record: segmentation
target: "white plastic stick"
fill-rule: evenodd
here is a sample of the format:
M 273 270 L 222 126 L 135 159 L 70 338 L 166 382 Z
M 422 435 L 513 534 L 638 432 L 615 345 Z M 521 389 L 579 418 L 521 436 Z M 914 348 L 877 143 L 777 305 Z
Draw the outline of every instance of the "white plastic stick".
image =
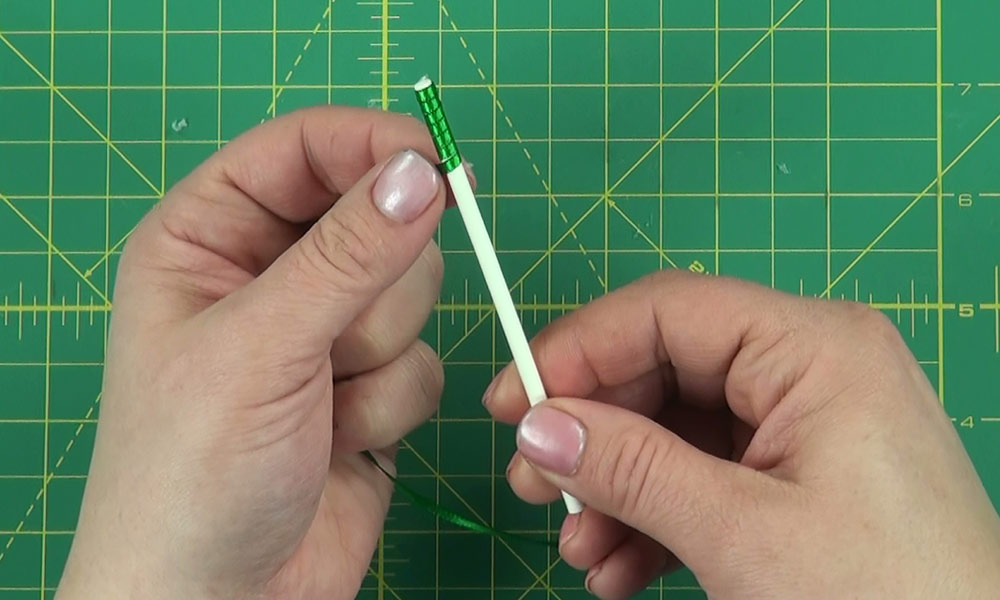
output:
M 512 354 L 514 363 L 527 395 L 530 405 L 535 406 L 548 398 L 511 296 L 465 169 L 460 166 L 447 174 L 454 196 L 493 301 L 503 331 Z M 563 496 L 567 510 L 571 514 L 582 513 L 583 505 L 575 498 L 563 491 Z

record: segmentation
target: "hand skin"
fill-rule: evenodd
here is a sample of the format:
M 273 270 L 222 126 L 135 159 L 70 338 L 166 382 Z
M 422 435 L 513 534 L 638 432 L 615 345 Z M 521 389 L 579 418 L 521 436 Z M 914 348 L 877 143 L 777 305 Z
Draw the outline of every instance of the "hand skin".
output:
M 518 425 L 518 449 L 507 471 L 508 482 L 520 497 L 535 504 L 555 501 L 561 488 L 582 500 L 588 508 L 563 523 L 559 549 L 566 563 L 587 572 L 586 587 L 602 599 L 626 598 L 682 563 L 690 568 L 711 599 L 828 598 L 982 599 L 995 597 L 1000 586 L 1000 522 L 953 428 L 925 376 L 890 322 L 881 314 L 857 304 L 802 299 L 743 282 L 676 271 L 648 277 L 558 320 L 533 340 L 533 349 L 552 400 L 530 410 L 513 366 L 501 372 L 483 401 L 497 420 Z
M 57 596 L 60 600 L 83 598 L 305 598 L 354 599 L 367 568 L 389 505 L 392 483 L 358 452 L 371 448 L 389 469 L 396 442 L 436 411 L 443 375 L 436 355 L 416 339 L 439 293 L 443 259 L 431 239 L 446 203 L 443 179 L 425 158 L 435 154 L 425 127 L 411 118 L 373 111 L 324 107 L 279 118 L 238 138 L 177 185 L 141 223 L 126 246 L 118 273 L 98 434 L 77 532 Z

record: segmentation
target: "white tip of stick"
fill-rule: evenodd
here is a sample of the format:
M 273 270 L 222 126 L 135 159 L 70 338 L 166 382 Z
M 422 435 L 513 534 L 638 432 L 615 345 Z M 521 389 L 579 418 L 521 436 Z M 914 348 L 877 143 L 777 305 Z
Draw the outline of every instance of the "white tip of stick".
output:
M 414 86 L 415 91 L 419 92 L 424 90 L 428 88 L 433 84 L 432 80 L 428 76 L 424 75 Z
M 568 514 L 578 514 L 583 512 L 584 506 L 579 500 L 563 491 L 562 493 Z

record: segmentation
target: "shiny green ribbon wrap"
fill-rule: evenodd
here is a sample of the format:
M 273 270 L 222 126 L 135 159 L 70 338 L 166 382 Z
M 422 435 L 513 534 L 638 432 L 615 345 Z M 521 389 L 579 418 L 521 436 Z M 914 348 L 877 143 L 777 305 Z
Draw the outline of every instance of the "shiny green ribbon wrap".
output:
M 558 545 L 556 541 L 541 537 L 527 535 L 502 530 L 475 521 L 444 507 L 405 484 L 386 470 L 370 452 L 364 450 L 363 455 L 370 460 L 376 468 L 394 483 L 397 489 L 409 497 L 414 504 L 425 509 L 439 518 L 466 530 L 512 541 L 517 541 L 556 548 Z

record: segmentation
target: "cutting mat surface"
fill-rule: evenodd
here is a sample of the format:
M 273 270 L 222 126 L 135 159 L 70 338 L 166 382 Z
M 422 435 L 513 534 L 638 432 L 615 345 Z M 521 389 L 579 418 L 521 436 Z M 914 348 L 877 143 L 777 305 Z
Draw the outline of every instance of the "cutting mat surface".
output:
M 449 1 L 265 0 L 0 0 L 0 597 L 14 599 L 52 596 L 68 550 L 93 440 L 114 270 L 126 234 L 165 190 L 227 140 L 275 114 L 326 101 L 414 112 L 410 84 L 426 71 L 438 80 L 466 155 L 476 165 L 482 206 L 531 334 L 576 305 L 652 270 L 673 267 L 742 276 L 793 292 L 870 302 L 891 315 L 940 393 L 995 500 L 1000 498 L 1000 370 L 997 265 L 1000 260 L 1000 132 L 992 131 L 1000 116 L 1000 4 L 972 1 L 899 0 L 453 0 Z M 508 356 L 459 220 L 450 213 L 439 230 L 448 268 L 442 298 L 424 333 L 446 362 L 447 385 L 439 417 L 407 440 L 399 468 L 410 483 L 447 506 L 503 528 L 554 534 L 563 510 L 529 507 L 514 499 L 503 478 L 513 433 L 488 421 L 477 396 Z M 361 597 L 382 599 L 583 598 L 582 579 L 547 549 L 520 546 L 457 530 L 398 498 Z M 659 581 L 643 598 L 702 598 L 689 573 Z

